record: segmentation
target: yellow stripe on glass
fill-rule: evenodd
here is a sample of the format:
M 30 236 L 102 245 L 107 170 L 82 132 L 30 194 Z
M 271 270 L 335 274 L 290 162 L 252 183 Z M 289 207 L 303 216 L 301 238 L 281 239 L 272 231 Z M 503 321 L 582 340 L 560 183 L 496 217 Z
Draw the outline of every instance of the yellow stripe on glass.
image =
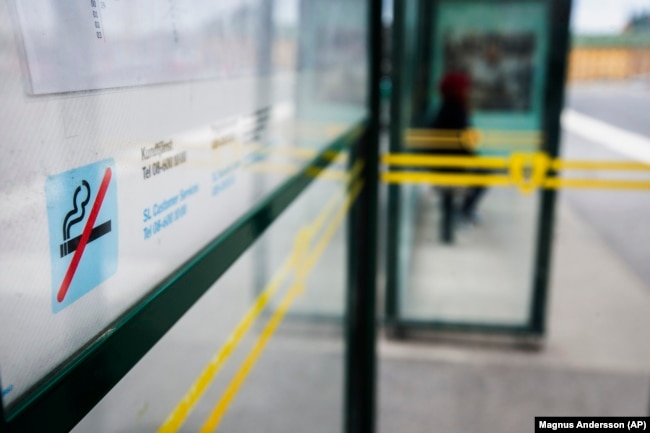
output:
M 387 154 L 382 156 L 381 162 L 391 168 L 399 166 L 400 170 L 385 171 L 381 175 L 382 181 L 388 183 L 425 183 L 444 186 L 457 186 L 516 187 L 526 194 L 540 188 L 553 189 L 565 188 L 650 190 L 650 180 L 597 179 L 567 178 L 559 177 L 556 172 L 563 170 L 602 171 L 628 171 L 650 173 L 650 164 L 621 161 L 595 161 L 551 159 L 548 155 L 542 152 L 514 153 L 507 157 L 470 157 L 460 156 L 454 157 L 408 154 Z M 435 172 L 435 169 L 449 169 L 477 171 L 479 173 L 455 173 Z M 416 168 L 420 171 L 402 170 L 401 167 Z
M 527 149 L 532 151 L 538 149 L 543 142 L 543 135 L 537 130 L 501 130 L 469 128 L 460 130 L 436 129 L 409 129 L 405 131 L 404 137 L 405 147 L 411 149 L 477 149 L 486 150 L 490 149 L 497 150 L 518 150 Z
M 224 393 L 208 417 L 200 430 L 200 433 L 211 433 L 217 429 L 229 406 L 248 376 L 271 337 L 274 333 L 298 294 L 302 293 L 305 289 L 307 277 L 330 242 L 343 221 L 346 214 L 362 188 L 363 182 L 359 179 L 353 187 L 344 204 L 327 226 L 323 234 L 304 262 L 296 276 L 296 280 L 283 299 L 279 307 L 268 322 L 254 346 L 237 372 Z M 297 244 L 304 248 L 304 240 L 315 233 L 310 230 L 303 230 L 298 236 Z
M 324 234 L 321 239 L 325 238 L 329 242 L 331 224 L 325 225 L 328 220 L 339 221 L 341 212 L 336 212 L 336 205 L 345 199 L 346 195 L 341 191 L 332 196 L 314 221 L 301 230 L 297 238 L 292 252 L 240 321 L 225 343 L 216 353 L 158 430 L 157 433 L 176 433 L 180 428 L 205 392 L 216 377 L 221 368 L 225 363 L 269 302 L 293 270 L 298 278 L 306 279 L 306 274 L 313 266 L 313 255 L 307 255 L 309 242 L 319 231 L 324 230 Z M 363 161 L 357 160 L 346 178 L 348 186 L 352 185 L 352 191 L 343 205 L 345 209 L 349 208 L 351 201 L 358 193 L 360 188 L 358 178 L 364 165 Z M 324 249 L 319 242 L 315 248 L 316 252 Z

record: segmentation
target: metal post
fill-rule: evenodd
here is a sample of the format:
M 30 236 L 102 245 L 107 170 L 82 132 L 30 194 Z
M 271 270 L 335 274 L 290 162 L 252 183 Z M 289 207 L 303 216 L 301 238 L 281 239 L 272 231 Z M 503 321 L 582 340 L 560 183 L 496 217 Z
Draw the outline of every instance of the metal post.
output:
M 364 186 L 351 213 L 349 223 L 349 270 L 346 327 L 345 408 L 344 429 L 345 433 L 374 433 L 376 422 L 376 258 L 377 221 L 379 124 L 380 104 L 381 30 L 381 2 L 377 0 L 367 0 L 369 21 L 368 42 L 369 56 L 368 60 L 369 74 L 368 110 L 369 116 L 366 132 L 358 145 L 357 156 L 365 162 L 363 173 Z
M 386 222 L 386 293 L 385 318 L 389 334 L 394 335 L 400 334 L 397 328 L 400 308 L 399 303 L 400 274 L 401 270 L 399 264 L 399 228 L 401 221 L 400 203 L 401 199 L 401 186 L 396 184 L 389 184 L 388 189 L 388 196 Z M 402 119 L 402 98 L 403 86 L 402 79 L 403 75 L 404 31 L 405 9 L 403 0 L 394 0 L 394 12 L 392 32 L 392 83 L 390 107 L 390 153 L 402 152 L 402 126 L 404 119 Z
M 547 64 L 547 82 L 544 107 L 543 128 L 545 139 L 545 151 L 552 157 L 557 157 L 559 153 L 560 125 L 560 116 L 564 102 L 564 91 L 566 79 L 567 57 L 569 46 L 569 27 L 571 7 L 571 0 L 554 0 L 551 5 L 550 18 L 550 38 L 551 56 Z M 555 190 L 545 189 L 540 192 L 541 198 L 541 205 L 538 223 L 537 248 L 535 271 L 530 316 L 530 330 L 533 335 L 542 336 L 545 332 L 549 277 L 552 252 L 552 239 L 554 224 L 556 199 L 557 195 Z

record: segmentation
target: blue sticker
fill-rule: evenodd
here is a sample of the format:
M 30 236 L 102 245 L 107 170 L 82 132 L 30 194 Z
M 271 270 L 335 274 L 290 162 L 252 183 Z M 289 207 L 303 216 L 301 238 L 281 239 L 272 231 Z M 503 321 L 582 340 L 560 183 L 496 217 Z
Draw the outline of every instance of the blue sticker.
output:
M 45 187 L 47 201 L 52 275 L 52 311 L 57 313 L 102 283 L 117 271 L 118 250 L 117 191 L 114 175 L 114 160 L 108 159 L 56 175 L 48 178 Z
M 4 397 L 8 394 L 13 390 L 13 385 L 11 385 L 6 388 L 2 390 L 1 395 L 3 397 Z

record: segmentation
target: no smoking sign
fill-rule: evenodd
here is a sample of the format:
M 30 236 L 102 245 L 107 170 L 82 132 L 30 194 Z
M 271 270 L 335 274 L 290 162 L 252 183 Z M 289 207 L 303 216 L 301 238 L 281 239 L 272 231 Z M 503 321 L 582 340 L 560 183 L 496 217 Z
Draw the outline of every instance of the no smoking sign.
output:
M 114 176 L 114 161 L 109 159 L 71 170 L 48 178 L 45 187 L 48 211 L 48 218 L 52 275 L 52 309 L 55 314 L 98 286 L 117 271 L 118 258 L 117 191 Z

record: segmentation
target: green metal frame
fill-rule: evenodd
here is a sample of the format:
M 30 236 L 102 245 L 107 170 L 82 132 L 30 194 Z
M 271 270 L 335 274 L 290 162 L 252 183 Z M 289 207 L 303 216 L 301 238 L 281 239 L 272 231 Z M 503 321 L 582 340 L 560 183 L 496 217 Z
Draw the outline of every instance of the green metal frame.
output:
M 376 309 L 377 218 L 378 198 L 380 108 L 381 101 L 380 80 L 382 27 L 381 18 L 381 0 L 368 0 L 368 45 L 369 57 L 368 104 L 369 118 L 368 127 L 358 147 L 354 149 L 350 158 L 351 163 L 359 159 L 365 162 L 362 175 L 364 186 L 350 213 L 348 221 L 348 283 L 346 321 L 345 402 L 344 433 L 373 433 L 376 429 L 376 334 L 377 330 Z
M 534 275 L 532 279 L 532 294 L 528 322 L 522 325 L 510 325 L 452 322 L 433 320 L 409 320 L 401 317 L 399 299 L 400 284 L 403 280 L 398 260 L 400 217 L 399 205 L 401 198 L 400 185 L 388 185 L 387 262 L 385 323 L 391 335 L 399 337 L 408 329 L 425 329 L 449 331 L 492 333 L 540 337 L 544 335 L 546 322 L 546 313 L 556 199 L 556 192 L 552 190 L 540 191 L 540 206 L 536 244 Z M 552 157 L 559 155 L 560 116 L 564 101 L 564 86 L 567 68 L 567 55 L 570 43 L 569 28 L 571 0 L 546 0 L 549 4 L 549 52 L 546 66 L 547 82 L 545 90 L 542 124 L 545 138 L 546 152 Z M 404 98 L 403 77 L 399 65 L 403 62 L 405 3 L 412 0 L 394 0 L 393 55 L 394 72 L 391 111 L 390 152 L 402 152 L 402 123 L 411 119 L 403 119 L 401 105 Z M 439 0 L 432 0 L 428 6 L 435 8 Z M 495 0 L 494 3 L 505 2 L 510 0 Z M 419 34 L 426 34 L 426 30 L 422 29 Z
M 332 162 L 332 152 L 339 152 L 352 145 L 358 134 L 358 128 L 368 129 L 369 122 L 365 121 L 355 126 L 320 152 L 318 156 L 267 198 L 258 204 L 225 232 L 216 238 L 158 286 L 138 304 L 107 328 L 111 332 L 104 333 L 73 356 L 51 375 L 43 380 L 17 402 L 5 410 L 4 418 L 8 432 L 35 432 L 62 433 L 70 431 L 192 306 L 236 260 L 315 179 L 317 174 Z
M 400 284 L 399 255 L 399 225 L 401 220 L 400 205 L 402 193 L 400 185 L 388 184 L 386 229 L 388 234 L 386 238 L 386 279 L 385 308 L 386 324 L 390 328 L 394 325 L 399 314 L 399 288 Z M 403 94 L 403 76 L 405 13 L 404 1 L 394 0 L 392 39 L 392 82 L 390 108 L 389 151 L 393 153 L 401 151 L 401 139 L 403 118 L 402 114 Z M 389 334 L 394 330 L 389 329 Z M 397 166 L 395 170 L 401 170 Z
M 564 93 L 568 66 L 567 56 L 570 46 L 570 27 L 571 0 L 552 0 L 550 11 L 550 32 L 551 36 L 549 58 L 547 65 L 547 81 L 543 119 L 543 129 L 545 136 L 545 152 L 552 157 L 559 156 L 561 128 L 560 117 L 564 104 Z M 548 297 L 548 288 L 553 241 L 552 240 L 555 216 L 557 192 L 553 190 L 541 190 L 541 208 L 538 219 L 537 247 L 532 301 L 530 308 L 530 325 L 531 333 L 537 335 L 544 335 L 546 322 L 546 309 Z
M 430 32 L 433 26 L 422 14 L 431 10 L 431 2 L 424 0 L 394 0 L 393 40 L 393 64 L 392 89 L 390 111 L 390 132 L 389 151 L 394 154 L 403 151 L 402 138 L 403 130 L 419 119 L 423 118 L 424 112 L 413 112 L 418 108 L 410 97 L 413 88 L 419 85 L 429 86 L 428 78 L 421 73 L 422 63 L 429 61 L 431 55 L 423 50 L 428 50 L 429 44 L 419 40 L 426 37 L 426 31 Z M 399 295 L 399 287 L 404 284 L 406 278 L 400 271 L 400 263 L 402 259 L 400 255 L 400 224 L 403 217 L 401 203 L 407 196 L 400 185 L 388 184 L 386 255 L 386 284 L 385 323 L 390 335 L 399 335 L 402 324 L 398 322 L 400 308 Z M 409 55 L 405 34 L 408 30 L 416 35 L 414 42 L 418 45 L 412 59 Z M 418 14 L 416 29 L 409 28 L 407 23 L 409 12 L 414 13 L 406 7 L 415 8 Z M 410 80 L 414 85 L 409 88 L 404 84 Z M 416 60 L 414 68 L 409 68 L 411 60 Z M 393 171 L 400 171 L 406 168 L 394 167 Z M 419 93 L 425 89 L 417 87 Z

